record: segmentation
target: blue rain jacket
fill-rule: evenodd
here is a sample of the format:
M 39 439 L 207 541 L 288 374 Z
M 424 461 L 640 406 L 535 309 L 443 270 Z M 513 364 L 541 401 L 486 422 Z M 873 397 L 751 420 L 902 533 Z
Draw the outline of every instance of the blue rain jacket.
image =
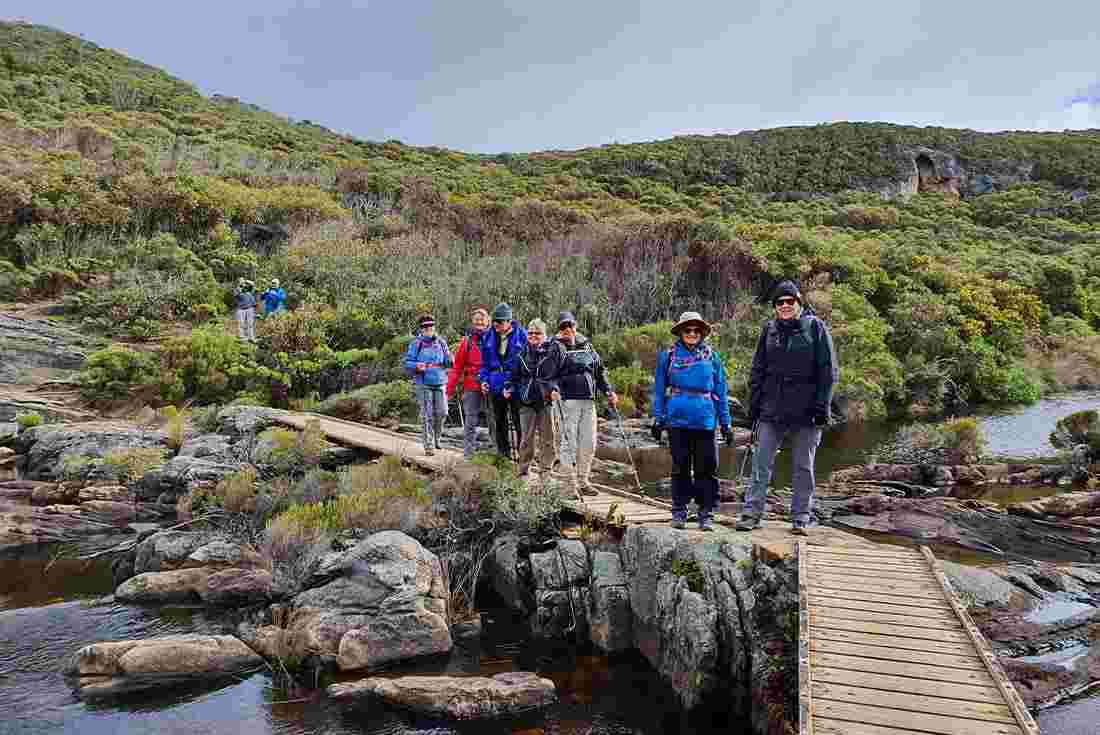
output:
M 655 377 L 653 412 L 655 422 L 669 428 L 676 428 L 714 431 L 718 426 L 729 427 L 731 422 L 727 397 L 727 386 L 724 368 L 719 354 L 704 344 L 691 351 L 680 340 L 671 351 L 666 350 L 659 354 Z
M 264 305 L 264 313 L 273 313 L 281 311 L 286 311 L 287 307 L 286 305 L 287 297 L 285 290 L 281 287 L 276 289 L 268 289 L 260 295 Z
M 503 361 L 498 353 L 499 338 L 495 330 L 491 326 L 483 335 L 480 347 L 482 360 L 479 376 L 480 381 L 489 385 L 492 394 L 500 396 L 514 369 L 518 356 L 525 350 L 527 343 L 527 331 L 513 319 L 506 352 Z
M 405 368 L 414 378 L 417 385 L 435 386 L 442 387 L 446 385 L 448 372 L 447 368 L 452 367 L 453 361 L 446 342 L 438 336 L 430 337 L 419 336 L 410 343 L 405 359 Z M 424 372 L 416 372 L 417 363 L 425 363 L 429 366 Z

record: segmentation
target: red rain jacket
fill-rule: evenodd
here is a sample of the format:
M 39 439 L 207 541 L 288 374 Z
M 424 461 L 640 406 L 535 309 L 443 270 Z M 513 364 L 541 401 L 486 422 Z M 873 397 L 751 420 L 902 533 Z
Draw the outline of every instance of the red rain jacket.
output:
M 480 337 L 468 333 L 462 340 L 454 356 L 454 361 L 449 373 L 449 377 L 446 388 L 446 395 L 451 398 L 455 393 L 456 387 L 461 377 L 464 391 L 480 391 L 479 371 L 482 363 L 480 344 Z

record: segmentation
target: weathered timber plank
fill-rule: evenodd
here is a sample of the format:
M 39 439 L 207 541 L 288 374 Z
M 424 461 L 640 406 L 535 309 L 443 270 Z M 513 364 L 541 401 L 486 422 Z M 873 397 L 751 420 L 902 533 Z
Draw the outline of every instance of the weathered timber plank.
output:
M 923 560 L 914 554 L 904 553 L 899 554 L 893 553 L 884 554 L 876 551 L 862 551 L 857 549 L 852 551 L 845 551 L 843 547 L 817 546 L 811 553 L 811 560 L 818 561 L 862 563 L 873 563 L 887 565 L 899 565 L 920 564 Z
M 935 574 L 946 598 L 958 616 L 990 675 L 1005 698 L 1006 703 L 1013 713 L 1020 730 L 1028 735 L 1039 735 L 1039 728 L 998 661 L 994 653 L 949 584 L 940 562 L 928 547 L 922 546 L 921 551 Z
M 1015 719 L 1010 709 L 1004 703 L 973 702 L 922 695 L 872 689 L 848 685 L 823 682 L 814 682 L 812 695 L 816 698 L 904 710 L 919 713 L 932 712 L 946 717 L 963 718 L 1015 725 Z
M 883 623 L 879 623 L 857 620 L 849 620 L 842 618 L 828 618 L 820 616 L 811 616 L 811 623 L 813 627 L 864 633 L 960 644 L 966 645 L 970 642 L 966 633 L 961 630 L 949 630 Z
M 909 561 L 895 562 L 872 560 L 867 562 L 854 560 L 849 557 L 839 558 L 830 557 L 826 558 L 819 555 L 811 559 L 811 565 L 825 568 L 850 569 L 871 569 L 892 572 L 903 572 L 914 571 L 929 572 L 927 565 Z
M 811 657 L 813 669 L 830 668 L 881 674 L 940 682 L 952 682 L 983 686 L 995 686 L 987 672 L 979 668 L 961 668 L 939 665 L 932 662 L 924 663 L 906 660 L 880 659 L 813 651 Z
M 944 629 L 961 631 L 962 627 L 956 619 L 944 617 L 936 618 L 917 617 L 907 612 L 900 612 L 890 613 L 872 610 L 855 610 L 848 608 L 841 608 L 812 604 L 811 622 L 815 622 L 819 618 L 845 618 L 849 620 L 901 625 L 940 630 Z
M 810 575 L 822 575 L 841 576 L 850 578 L 854 581 L 869 580 L 887 580 L 905 583 L 934 585 L 935 581 L 931 574 L 926 570 L 917 569 L 888 571 L 877 569 L 863 569 L 851 567 L 822 566 L 816 563 L 809 566 Z
M 1003 705 L 1004 699 L 999 690 L 990 679 L 988 685 L 964 684 L 957 682 L 944 682 L 910 677 L 823 667 L 819 667 L 814 670 L 814 681 L 863 687 L 876 690 L 890 691 L 976 702 L 983 702 Z
M 879 594 L 870 592 L 851 590 L 839 590 L 814 585 L 810 591 L 811 597 L 832 598 L 847 601 L 855 601 L 894 605 L 898 605 L 915 610 L 919 608 L 940 612 L 947 612 L 953 616 L 954 614 L 946 600 L 921 598 L 900 598 L 894 595 Z
M 857 589 L 875 589 L 881 592 L 896 592 L 904 594 L 922 594 L 933 593 L 938 597 L 942 596 L 934 582 L 930 581 L 923 583 L 916 579 L 912 582 L 886 579 L 877 580 L 822 573 L 816 575 L 811 583 L 815 587 L 819 586 L 836 588 L 841 585 Z
M 872 547 L 852 546 L 838 546 L 812 545 L 811 550 L 811 559 L 822 555 L 829 556 L 842 556 L 862 558 L 870 558 L 904 560 L 915 560 L 920 561 L 922 557 L 919 550 L 881 545 Z
M 908 729 L 939 735 L 1024 735 L 1022 730 L 1016 724 L 982 721 L 879 707 L 869 706 L 831 700 L 819 700 L 815 707 L 815 714 L 830 719 Z
M 981 663 L 972 647 L 964 644 L 871 634 L 826 628 L 815 628 L 814 633 L 814 641 L 828 641 L 858 645 L 873 649 L 887 649 L 876 654 L 869 653 L 865 655 L 884 657 L 895 653 L 896 649 L 958 656 L 972 659 L 971 663 Z
M 910 728 L 900 728 L 878 725 L 837 720 L 817 716 L 815 720 L 816 735 L 924 735 Z M 976 732 L 975 735 L 984 735 Z
M 931 602 L 942 602 L 942 595 L 937 592 L 934 587 L 906 589 L 886 589 L 881 586 L 857 583 L 850 580 L 839 579 L 837 580 L 820 580 L 812 586 L 813 591 L 824 590 L 831 590 L 839 592 L 866 593 L 870 594 L 885 595 L 900 602 L 911 600 L 920 605 L 920 601 Z
M 835 596 L 826 596 L 811 591 L 809 601 L 814 610 L 830 609 L 866 613 L 881 613 L 889 615 L 901 615 L 932 620 L 948 620 L 957 623 L 957 618 L 945 607 L 940 609 L 866 601 Z

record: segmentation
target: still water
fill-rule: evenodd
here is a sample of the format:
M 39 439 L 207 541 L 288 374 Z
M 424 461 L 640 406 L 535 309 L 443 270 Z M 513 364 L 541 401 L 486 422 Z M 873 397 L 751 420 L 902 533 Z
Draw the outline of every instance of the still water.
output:
M 294 686 L 276 680 L 268 670 L 188 688 L 174 688 L 96 704 L 80 702 L 61 673 L 64 661 L 80 647 L 96 641 L 134 639 L 170 634 L 232 632 L 232 623 L 195 608 L 123 606 L 101 599 L 112 592 L 110 569 L 106 563 L 51 562 L 46 552 L 34 558 L 0 559 L 0 732 L 4 735 L 43 735 L 57 733 L 100 735 L 155 733 L 198 735 L 405 735 L 536 733 L 654 735 L 661 733 L 741 733 L 741 724 L 713 714 L 683 716 L 673 693 L 640 657 L 607 658 L 539 648 L 526 641 L 523 624 L 504 613 L 487 613 L 485 635 L 475 644 L 459 646 L 450 657 L 417 663 L 400 673 L 493 674 L 511 670 L 534 670 L 556 682 L 560 702 L 543 713 L 525 719 L 462 725 L 421 719 L 377 705 L 354 708 L 336 707 L 314 688 Z

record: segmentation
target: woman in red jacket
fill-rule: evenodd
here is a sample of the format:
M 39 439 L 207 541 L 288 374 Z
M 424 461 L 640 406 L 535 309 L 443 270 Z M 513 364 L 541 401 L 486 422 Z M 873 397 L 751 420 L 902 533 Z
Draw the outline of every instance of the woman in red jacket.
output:
M 477 445 L 476 434 L 483 402 L 489 400 L 482 395 L 479 377 L 479 370 L 481 366 L 481 340 L 489 326 L 489 315 L 487 310 L 479 307 L 471 312 L 471 327 L 461 341 L 455 354 L 446 389 L 448 399 L 453 398 L 460 379 L 463 387 L 462 404 L 464 419 L 464 457 L 468 460 L 473 458 Z

